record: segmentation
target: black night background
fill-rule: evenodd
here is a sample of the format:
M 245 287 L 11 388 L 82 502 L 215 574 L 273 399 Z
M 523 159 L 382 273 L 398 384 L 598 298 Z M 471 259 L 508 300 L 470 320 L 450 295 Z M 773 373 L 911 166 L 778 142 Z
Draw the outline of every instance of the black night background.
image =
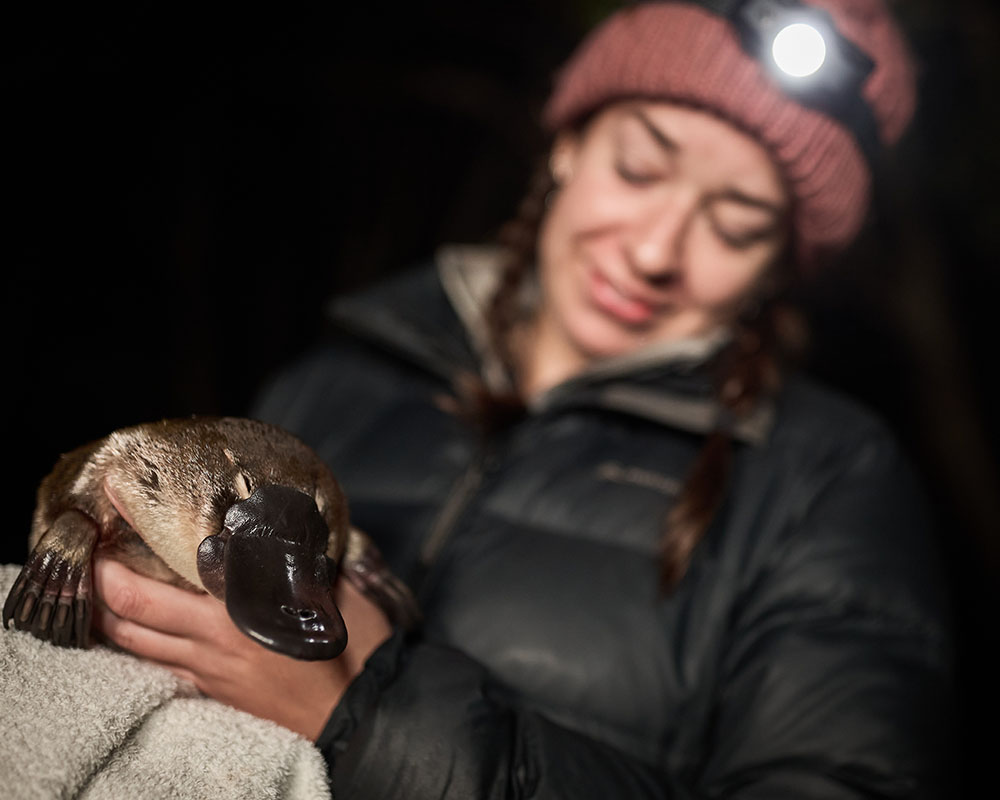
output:
M 60 453 L 127 424 L 187 414 L 244 414 L 263 379 L 320 335 L 325 299 L 429 256 L 440 242 L 488 240 L 513 209 L 546 144 L 535 123 L 555 69 L 589 25 L 613 5 L 607 0 L 442 1 L 403 7 L 368 4 L 301 16 L 288 9 L 228 14 L 138 3 L 119 13 L 22 14 L 1 24 L 5 338 L 12 365 L 6 380 L 7 515 L 0 541 L 3 563 L 23 561 L 35 488 Z M 962 708 L 959 744 L 966 788 L 992 777 L 997 737 L 1000 624 L 1000 394 L 995 379 L 1000 311 L 1000 13 L 993 0 L 912 0 L 894 4 L 923 67 L 920 116 L 891 165 L 869 229 L 842 264 L 802 297 L 814 329 L 809 371 L 875 407 L 893 426 L 924 478 L 936 512 L 944 561 L 954 588 Z

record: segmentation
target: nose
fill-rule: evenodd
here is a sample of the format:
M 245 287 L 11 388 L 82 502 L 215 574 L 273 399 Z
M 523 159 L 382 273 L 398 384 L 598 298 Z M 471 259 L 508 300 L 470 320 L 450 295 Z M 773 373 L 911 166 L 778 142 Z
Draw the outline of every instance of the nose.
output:
M 675 197 L 668 203 L 656 203 L 644 208 L 630 220 L 625 245 L 627 259 L 632 270 L 645 281 L 654 285 L 668 283 L 676 277 L 683 263 L 688 230 L 692 221 L 696 204 L 694 198 Z

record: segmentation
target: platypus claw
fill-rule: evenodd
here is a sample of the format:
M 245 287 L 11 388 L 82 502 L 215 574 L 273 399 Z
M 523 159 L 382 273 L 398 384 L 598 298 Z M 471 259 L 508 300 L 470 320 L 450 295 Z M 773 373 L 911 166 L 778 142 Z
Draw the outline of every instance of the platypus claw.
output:
M 88 646 L 92 607 L 91 557 L 97 538 L 97 527 L 90 517 L 76 510 L 68 510 L 59 515 L 33 548 L 6 599 L 3 610 L 3 622 L 5 629 L 13 619 L 16 629 L 28 631 L 41 640 L 50 640 L 58 646 L 83 647 Z
M 36 548 L 30 555 L 9 593 L 3 608 L 3 624 L 6 629 L 12 619 L 17 629 L 29 632 L 37 638 L 65 647 L 86 647 L 89 641 L 92 587 L 89 558 L 81 564 L 48 549 Z

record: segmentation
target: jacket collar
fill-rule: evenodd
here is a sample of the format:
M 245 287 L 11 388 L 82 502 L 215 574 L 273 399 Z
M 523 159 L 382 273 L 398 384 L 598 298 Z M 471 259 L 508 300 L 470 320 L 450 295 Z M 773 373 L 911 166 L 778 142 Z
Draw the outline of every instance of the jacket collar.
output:
M 450 246 L 440 249 L 435 258 L 436 278 L 427 270 L 408 273 L 387 284 L 331 303 L 329 313 L 334 322 L 399 356 L 419 364 L 450 382 L 460 370 L 478 372 L 490 387 L 499 390 L 510 388 L 507 374 L 490 345 L 484 314 L 497 280 L 499 251 L 489 247 Z M 622 357 L 606 359 L 528 402 L 529 411 L 540 414 L 567 407 L 599 407 L 702 435 L 727 425 L 736 438 L 756 446 L 766 441 L 774 418 L 771 403 L 761 404 L 748 415 L 730 424 L 727 414 L 714 397 L 707 365 L 729 340 L 724 332 L 709 337 L 657 343 Z M 530 286 L 524 302 L 533 302 Z

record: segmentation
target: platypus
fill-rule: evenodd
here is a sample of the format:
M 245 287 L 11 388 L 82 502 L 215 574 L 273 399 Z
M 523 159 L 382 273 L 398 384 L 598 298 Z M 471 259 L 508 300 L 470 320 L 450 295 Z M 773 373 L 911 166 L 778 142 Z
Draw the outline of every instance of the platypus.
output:
M 346 645 L 347 631 L 331 594 L 338 571 L 383 608 L 393 622 L 409 628 L 420 618 L 409 589 L 387 569 L 371 540 L 350 525 L 346 498 L 328 468 L 307 445 L 279 427 L 246 418 L 194 418 L 162 421 L 125 428 L 62 456 L 40 485 L 29 541 L 30 553 L 3 606 L 3 621 L 58 645 L 82 647 L 88 645 L 92 606 L 91 561 L 96 554 L 113 558 L 141 573 L 190 590 L 207 592 L 224 601 L 234 623 L 251 638 L 272 649 L 303 660 L 336 658 Z

